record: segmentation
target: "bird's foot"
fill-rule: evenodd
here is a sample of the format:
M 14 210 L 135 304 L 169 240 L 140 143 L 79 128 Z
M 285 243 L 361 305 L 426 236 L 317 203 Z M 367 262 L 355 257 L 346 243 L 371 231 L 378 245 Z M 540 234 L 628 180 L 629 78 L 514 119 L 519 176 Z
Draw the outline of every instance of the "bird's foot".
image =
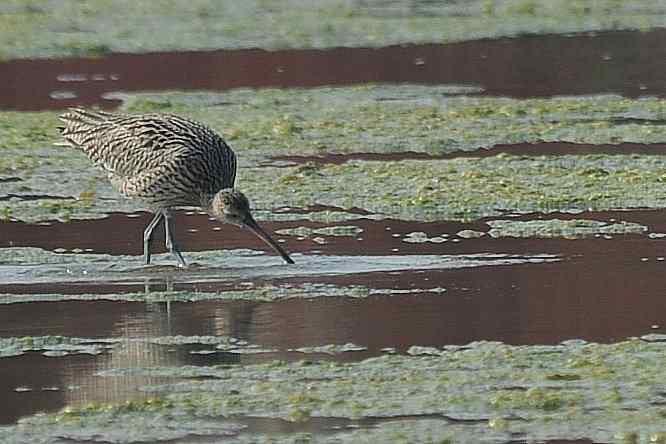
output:
M 178 267 L 181 268 L 187 268 L 187 264 L 184 259 L 182 255 L 175 245 L 171 243 L 170 253 L 174 256 L 178 263 Z

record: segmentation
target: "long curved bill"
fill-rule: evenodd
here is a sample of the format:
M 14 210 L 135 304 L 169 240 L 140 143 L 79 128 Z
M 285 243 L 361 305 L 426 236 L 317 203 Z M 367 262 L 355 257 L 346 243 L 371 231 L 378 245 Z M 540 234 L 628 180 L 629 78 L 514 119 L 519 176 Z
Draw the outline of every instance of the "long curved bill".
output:
M 243 226 L 249 229 L 258 237 L 275 250 L 283 259 L 286 263 L 290 264 L 294 264 L 294 262 L 279 244 L 276 243 L 270 236 L 252 217 L 253 216 L 248 216 L 246 220 L 244 221 Z

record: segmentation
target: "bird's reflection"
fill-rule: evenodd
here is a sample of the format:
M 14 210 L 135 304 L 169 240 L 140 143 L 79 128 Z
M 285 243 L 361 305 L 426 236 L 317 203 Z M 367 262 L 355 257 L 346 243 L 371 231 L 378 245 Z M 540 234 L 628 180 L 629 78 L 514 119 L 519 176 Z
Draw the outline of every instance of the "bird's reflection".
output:
M 302 359 L 312 357 L 292 350 L 303 347 L 352 342 L 365 345 L 370 337 L 378 338 L 377 330 L 359 319 L 365 318 L 359 301 L 335 297 L 313 300 L 294 298 L 268 302 L 248 299 L 224 299 L 223 295 L 209 299 L 206 295 L 199 298 L 192 284 L 181 281 L 178 273 L 169 276 L 165 273 L 143 281 L 143 291 L 139 300 L 94 300 L 58 302 L 56 306 L 45 303 L 37 306 L 45 321 L 25 333 L 38 336 L 45 333 L 87 338 L 109 348 L 99 355 L 74 354 L 58 358 L 44 358 L 39 361 L 45 373 L 22 384 L 40 388 L 49 375 L 48 385 L 60 387 L 60 392 L 49 396 L 57 397 L 61 406 L 80 406 L 89 403 L 118 403 L 155 396 L 149 387 L 177 381 L 183 366 L 244 365 L 269 361 Z M 24 396 L 22 401 L 28 403 L 22 411 L 54 410 L 54 401 L 47 406 L 44 397 L 30 400 Z M 322 359 L 355 360 L 367 355 L 360 352 L 338 356 L 321 356 Z M 167 378 L 157 369 L 168 370 L 171 376 Z M 374 304 L 369 308 L 374 315 L 379 313 Z M 31 313 L 35 317 L 35 305 Z
M 148 302 L 146 308 L 149 313 L 157 313 L 151 324 L 155 322 L 161 324 L 159 331 L 165 330 L 166 335 L 171 336 L 172 332 L 171 327 L 171 321 L 172 317 L 171 312 L 171 300 L 169 299 L 163 302 Z M 166 275 L 161 279 L 148 278 L 144 279 L 144 292 L 147 297 L 147 300 L 150 300 L 150 293 L 157 291 L 172 293 L 174 290 L 174 278 L 170 275 Z
M 256 303 L 225 303 L 218 301 L 204 301 L 196 304 L 178 299 L 173 276 L 165 276 L 158 279 L 145 279 L 144 292 L 147 301 L 143 310 L 125 312 L 114 324 L 109 336 L 119 340 L 110 351 L 99 356 L 85 368 L 70 369 L 65 376 L 63 386 L 79 387 L 80 389 L 68 391 L 65 402 L 69 405 L 79 405 L 92 402 L 113 403 L 150 397 L 147 387 L 173 381 L 173 378 L 146 376 L 146 370 L 166 367 L 173 368 L 184 366 L 202 366 L 238 364 L 252 358 L 245 355 L 215 349 L 215 344 L 208 344 L 201 337 L 225 337 L 246 340 Z M 160 301 L 152 299 L 156 294 L 160 294 Z
M 174 292 L 174 276 L 166 274 L 156 278 L 152 277 L 148 278 L 144 278 L 144 292 L 148 297 L 151 293 L 160 292 Z

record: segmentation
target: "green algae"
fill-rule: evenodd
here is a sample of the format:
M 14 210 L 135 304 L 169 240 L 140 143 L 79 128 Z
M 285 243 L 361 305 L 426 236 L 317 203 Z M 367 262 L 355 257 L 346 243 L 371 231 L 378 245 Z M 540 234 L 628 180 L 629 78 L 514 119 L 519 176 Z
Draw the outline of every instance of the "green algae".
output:
M 301 0 L 283 0 L 277 3 L 258 0 L 244 2 L 205 0 L 182 2 L 162 0 L 145 4 L 128 0 L 105 0 L 88 3 L 66 0 L 48 2 L 29 0 L 13 0 L 3 3 L 0 9 L 0 40 L 4 41 L 1 57 L 100 56 L 112 51 L 129 52 L 243 47 L 284 48 L 355 46 L 379 46 L 417 42 L 435 43 L 502 36 L 514 36 L 537 33 L 557 33 L 625 29 L 645 29 L 664 25 L 666 10 L 659 0 L 643 0 L 640 7 L 614 0 L 583 2 L 576 0 L 471 0 L 463 3 L 422 1 L 372 2 L 350 2 L 342 0 L 324 0 L 313 3 Z
M 39 426 L 33 430 L 28 421 L 14 430 L 10 428 L 0 428 L 0 436 L 5 443 L 25 443 L 46 444 L 62 440 L 85 441 L 98 440 L 101 434 L 105 441 L 119 444 L 141 442 L 187 442 L 188 438 L 203 435 L 217 437 L 234 437 L 246 427 L 232 421 L 209 420 L 205 418 L 189 419 L 179 415 L 161 415 L 159 412 L 167 407 L 169 403 L 158 399 L 151 399 L 143 401 L 131 401 L 115 406 L 93 404 L 80 411 L 75 411 L 66 409 L 57 417 L 48 419 L 47 432 Z M 38 415 L 37 422 L 44 421 Z
M 276 234 L 299 237 L 300 238 L 306 238 L 316 236 L 318 235 L 323 236 L 348 237 L 358 237 L 363 231 L 363 229 L 357 226 L 349 225 L 340 225 L 314 229 L 309 227 L 301 226 L 293 228 L 277 230 Z
M 48 336 L 40 337 L 28 336 L 19 338 L 0 338 L 0 358 L 4 358 L 16 356 L 32 351 L 38 351 L 47 356 L 59 357 L 69 354 L 86 354 L 95 355 L 106 352 L 111 346 L 107 341 L 101 340 L 55 336 Z
M 424 243 L 428 242 L 435 243 L 439 243 L 448 242 L 449 235 L 445 233 L 438 236 L 428 237 L 427 233 L 419 231 L 420 232 L 412 232 L 408 233 L 402 240 L 408 243 Z M 481 235 L 486 234 L 478 232 Z
M 340 88 L 234 90 L 223 93 L 174 93 L 119 95 L 125 101 L 124 110 L 128 112 L 168 112 L 186 115 L 205 122 L 225 136 L 242 155 L 249 150 L 255 155 L 340 153 L 367 152 L 397 152 L 412 151 L 439 154 L 509 143 L 557 140 L 592 143 L 662 142 L 665 130 L 663 126 L 650 124 L 666 117 L 666 104 L 655 98 L 629 99 L 613 96 L 565 97 L 546 99 L 522 99 L 457 96 L 450 96 L 451 86 L 383 85 L 364 85 Z M 24 113 L 1 112 L 3 124 L 0 128 L 0 148 L 41 147 L 57 140 L 57 112 Z M 286 121 L 298 126 L 298 131 L 274 130 Z M 227 104 L 222 107 L 210 105 L 211 97 Z M 316 174 L 316 169 L 309 167 L 301 174 Z M 247 153 L 239 158 L 247 162 Z M 61 151 L 72 152 L 63 148 L 53 148 Z M 631 117 L 638 121 L 622 121 Z
M 498 156 L 478 159 L 468 158 L 423 161 L 411 160 L 392 162 L 352 161 L 342 165 L 327 165 L 321 169 L 321 176 L 311 177 L 295 185 L 272 184 L 271 192 L 275 195 L 284 195 L 288 206 L 304 206 L 314 192 L 319 203 L 346 208 L 358 205 L 372 212 L 400 219 L 417 220 L 467 220 L 487 216 L 496 216 L 508 211 L 512 212 L 594 210 L 640 207 L 662 207 L 666 205 L 666 184 L 663 180 L 664 164 L 659 157 L 626 155 L 608 156 L 597 155 L 575 156 L 571 155 L 553 158 L 537 156 Z M 590 169 L 604 169 L 605 175 L 589 175 Z M 257 188 L 252 194 L 260 196 L 264 194 Z M 249 190 L 255 190 L 253 186 L 245 186 Z
M 159 398 L 150 398 L 142 400 L 129 400 L 120 404 L 111 404 L 93 403 L 87 404 L 82 407 L 77 409 L 71 408 L 66 408 L 61 411 L 58 417 L 54 418 L 56 422 L 65 421 L 71 421 L 83 417 L 103 413 L 108 413 L 114 415 L 121 415 L 127 413 L 150 412 L 156 412 L 165 410 L 173 407 L 173 403 L 167 400 Z
M 499 411 L 506 411 L 510 412 L 519 409 L 536 409 L 546 411 L 552 411 L 559 410 L 566 407 L 572 407 L 581 402 L 582 396 L 573 390 L 565 391 L 559 388 L 555 389 L 545 389 L 537 387 L 533 387 L 526 390 L 498 390 L 490 400 L 491 405 Z
M 98 294 L 89 293 L 68 295 L 60 294 L 32 294 L 28 296 L 8 294 L 0 294 L 0 304 L 9 304 L 29 302 L 95 301 L 114 301 L 160 303 L 183 302 L 200 302 L 212 300 L 238 300 L 268 302 L 292 298 L 308 298 L 340 296 L 354 298 L 364 298 L 370 295 L 370 291 L 364 287 L 341 287 L 310 285 L 305 285 L 301 287 L 293 287 L 263 286 L 252 290 L 238 291 L 231 290 L 222 292 L 198 292 L 180 291 L 158 292 Z
M 334 355 L 347 352 L 362 351 L 368 350 L 366 347 L 357 345 L 352 343 L 348 343 L 344 344 L 330 344 L 321 346 L 301 347 L 289 351 L 296 351 L 302 353 L 323 353 L 327 354 Z
M 335 212 L 327 215 L 267 214 L 268 209 L 288 206 L 301 208 L 320 203 L 342 208 L 361 207 L 376 213 L 371 217 L 391 217 L 411 220 L 460 219 L 497 215 L 497 210 L 541 211 L 663 206 L 666 171 L 658 157 L 632 155 L 542 156 L 514 156 L 502 154 L 492 157 L 393 161 L 353 161 L 340 165 L 313 164 L 269 166 L 271 156 L 366 152 L 384 153 L 427 152 L 436 155 L 491 147 L 498 144 L 560 140 L 583 143 L 662 142 L 666 137 L 666 126 L 640 123 L 665 119 L 666 102 L 650 98 L 635 100 L 609 96 L 520 100 L 500 98 L 445 96 L 446 87 L 368 85 L 361 87 L 302 90 L 236 90 L 220 95 L 229 106 L 211 107 L 201 103 L 204 94 L 163 94 L 146 101 L 139 95 L 128 99 L 125 110 L 148 110 L 160 107 L 154 103 L 173 103 L 177 112 L 204 121 L 226 136 L 237 152 L 240 164 L 237 186 L 246 191 L 259 211 L 259 219 L 345 218 Z M 34 122 L 23 126 L 17 113 L 0 113 L 11 122 L 0 129 L 3 174 L 23 180 L 3 183 L 0 196 L 16 196 L 0 201 L 0 215 L 24 221 L 101 217 L 112 211 L 133 211 L 146 208 L 141 202 L 123 199 L 81 153 L 71 149 L 45 147 L 40 135 L 31 143 Z M 39 129 L 56 140 L 55 113 L 39 113 L 45 124 Z M 23 195 L 41 194 L 45 191 L 68 199 L 21 199 Z M 290 121 L 297 130 L 282 131 L 283 122 Z
M 427 425 L 434 437 L 452 431 L 485 437 L 484 442 L 505 442 L 516 433 L 524 434 L 525 438 L 535 440 L 552 437 L 573 439 L 583 437 L 602 442 L 612 441 L 616 435 L 632 433 L 647 437 L 664 436 L 663 386 L 662 373 L 666 343 L 631 340 L 615 344 L 600 344 L 572 341 L 553 346 L 511 346 L 499 343 L 478 342 L 428 355 L 387 355 L 353 363 L 276 361 L 255 365 L 175 368 L 170 367 L 116 368 L 113 372 L 98 374 L 101 378 L 127 375 L 157 378 L 167 376 L 206 377 L 188 381 L 178 381 L 142 387 L 151 399 L 119 404 L 70 406 L 59 413 L 24 418 L 15 426 L 0 428 L 0 436 L 19 436 L 29 430 L 42 432 L 46 436 L 64 431 L 73 436 L 93 430 L 103 437 L 129 417 L 138 422 L 178 417 L 180 421 L 219 420 L 247 417 L 264 417 L 304 423 L 313 418 L 347 418 L 353 420 L 368 418 L 396 418 L 369 429 L 341 429 L 331 438 L 338 442 L 361 442 L 399 432 L 391 424 L 400 425 L 407 441 L 424 435 L 420 429 Z M 444 418 L 475 419 L 464 423 L 452 423 Z M 576 378 L 552 376 L 558 374 L 573 374 L 574 367 Z M 287 442 L 290 436 L 276 437 L 276 442 Z M 621 386 L 621 397 L 611 395 Z
M 628 99 L 615 96 L 563 97 L 544 99 L 515 99 L 450 95 L 451 86 L 383 85 L 364 85 L 341 88 L 235 90 L 215 96 L 227 104 L 223 107 L 206 106 L 210 94 L 186 94 L 180 93 L 124 96 L 126 109 L 134 112 L 163 111 L 161 103 L 170 103 L 177 107 L 173 112 L 184 113 L 208 123 L 223 134 L 232 144 L 256 155 L 375 152 L 382 153 L 411 151 L 438 154 L 473 150 L 498 144 L 560 140 L 584 143 L 613 143 L 625 142 L 656 143 L 664 141 L 664 126 L 649 124 L 661 120 L 666 114 L 666 105 L 657 98 Z M 305 164 L 291 174 L 299 176 L 318 175 L 317 166 Z M 289 120 L 298 131 L 275 130 Z
M 636 223 L 621 221 L 612 223 L 593 220 L 575 219 L 566 220 L 556 219 L 548 219 L 546 220 L 520 221 L 508 220 L 493 220 L 485 222 L 491 227 L 488 234 L 493 237 L 557 238 L 576 239 L 594 236 L 606 236 L 632 234 L 643 234 L 648 231 L 648 227 Z
M 267 353 L 275 350 L 264 349 L 255 344 L 251 344 L 246 341 L 226 336 L 188 336 L 176 335 L 174 336 L 159 336 L 128 338 L 82 338 L 58 336 L 35 336 L 0 338 L 0 358 L 8 358 L 21 355 L 30 352 L 38 352 L 45 356 L 54 357 L 60 357 L 73 354 L 81 354 L 96 355 L 112 352 L 131 345 L 137 345 L 145 347 L 153 345 L 158 346 L 178 347 L 193 344 L 207 346 L 212 353 L 222 352 L 227 353 L 244 354 Z M 331 352 L 342 352 L 349 350 L 343 347 L 330 346 Z M 313 353 L 314 351 L 303 350 L 303 353 Z
M 55 130 L 58 124 L 57 113 L 51 112 L 22 112 L 2 111 L 0 121 L 0 149 L 51 145 L 57 133 Z
M 248 290 L 229 290 L 221 292 L 163 291 L 155 291 L 99 294 L 91 293 L 66 294 L 50 293 L 32 293 L 28 295 L 17 295 L 9 293 L 0 293 L 0 305 L 39 302 L 94 301 L 141 302 L 149 303 L 200 302 L 215 300 L 235 300 L 269 302 L 295 298 L 308 299 L 326 297 L 365 298 L 376 295 L 435 294 L 446 293 L 446 289 L 441 287 L 431 288 L 391 289 L 381 289 L 356 285 L 344 286 L 307 283 L 301 285 L 261 286 Z M 521 261 L 495 261 L 490 263 L 479 261 L 469 262 L 469 266 L 504 265 L 510 263 L 521 263 L 525 262 L 538 263 L 548 260 L 543 258 L 535 258 Z
M 22 157 L 16 157 L 6 158 L 0 159 L 0 174 L 12 174 L 30 172 L 38 165 L 38 161 L 33 157 L 27 156 Z
M 359 219 L 376 220 L 381 220 L 385 218 L 381 215 L 369 214 L 364 214 L 360 215 L 352 212 L 331 210 L 313 211 L 305 213 L 290 212 L 287 208 L 287 210 L 276 211 L 264 214 L 265 220 L 281 221 L 306 220 L 312 222 L 319 222 L 329 224 L 351 221 L 358 221 Z

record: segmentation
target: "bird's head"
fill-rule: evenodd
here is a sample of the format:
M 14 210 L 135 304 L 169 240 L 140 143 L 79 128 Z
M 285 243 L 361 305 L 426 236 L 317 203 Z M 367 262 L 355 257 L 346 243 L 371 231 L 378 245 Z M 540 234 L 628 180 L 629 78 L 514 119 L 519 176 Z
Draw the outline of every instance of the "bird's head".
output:
M 243 228 L 247 228 L 274 249 L 283 259 L 286 263 L 293 264 L 293 260 L 288 255 L 254 219 L 251 213 L 249 201 L 245 195 L 239 191 L 233 188 L 228 188 L 219 191 L 212 200 L 210 211 L 211 215 L 221 222 L 232 224 Z

